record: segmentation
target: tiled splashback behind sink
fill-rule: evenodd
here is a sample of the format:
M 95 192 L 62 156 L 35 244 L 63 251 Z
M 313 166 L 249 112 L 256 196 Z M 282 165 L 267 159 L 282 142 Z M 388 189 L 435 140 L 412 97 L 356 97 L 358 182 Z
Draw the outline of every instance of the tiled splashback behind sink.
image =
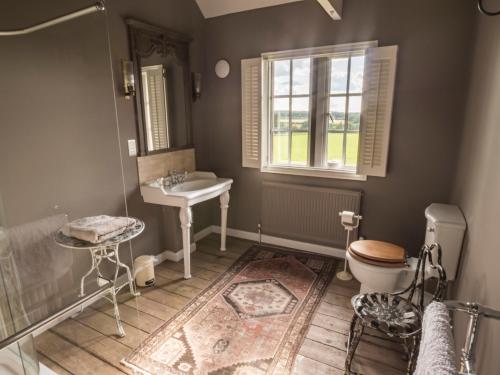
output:
M 174 151 L 158 154 L 140 157 L 137 158 L 138 167 L 139 183 L 142 184 L 161 177 L 167 176 L 170 171 L 175 170 L 179 172 L 187 171 L 191 172 L 195 171 L 195 149 L 186 149 L 184 150 Z

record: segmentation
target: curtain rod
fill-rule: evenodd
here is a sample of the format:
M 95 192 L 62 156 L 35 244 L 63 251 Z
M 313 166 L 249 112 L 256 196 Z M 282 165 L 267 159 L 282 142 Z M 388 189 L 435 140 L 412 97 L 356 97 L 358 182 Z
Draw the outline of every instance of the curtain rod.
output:
M 3 31 L 0 31 L 0 36 L 9 36 L 24 35 L 64 22 L 86 15 L 105 10 L 105 6 L 104 1 L 99 1 L 93 5 L 71 13 L 43 22 L 39 24 L 28 27 L 23 29 Z

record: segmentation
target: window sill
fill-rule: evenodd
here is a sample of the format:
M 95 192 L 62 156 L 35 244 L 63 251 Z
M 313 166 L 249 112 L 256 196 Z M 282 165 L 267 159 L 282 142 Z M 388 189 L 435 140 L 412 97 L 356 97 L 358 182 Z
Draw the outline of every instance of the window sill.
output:
M 327 169 L 315 168 L 311 168 L 291 167 L 287 166 L 282 167 L 278 166 L 264 166 L 261 168 L 261 172 L 268 173 L 282 174 L 304 176 L 327 178 L 344 179 L 349 180 L 364 181 L 368 180 L 366 175 L 359 175 L 352 172 L 347 171 Z

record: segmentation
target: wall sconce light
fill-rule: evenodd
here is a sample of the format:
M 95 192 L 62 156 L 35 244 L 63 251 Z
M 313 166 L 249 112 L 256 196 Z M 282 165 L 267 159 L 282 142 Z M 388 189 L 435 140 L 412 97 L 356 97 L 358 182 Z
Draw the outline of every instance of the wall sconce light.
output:
M 192 73 L 193 91 L 193 96 L 194 100 L 200 99 L 201 95 L 201 88 L 202 82 L 201 84 L 202 77 L 201 73 Z
M 130 99 L 133 95 L 134 97 L 136 92 L 135 85 L 133 63 L 132 61 L 122 60 L 122 68 L 123 80 L 125 99 Z

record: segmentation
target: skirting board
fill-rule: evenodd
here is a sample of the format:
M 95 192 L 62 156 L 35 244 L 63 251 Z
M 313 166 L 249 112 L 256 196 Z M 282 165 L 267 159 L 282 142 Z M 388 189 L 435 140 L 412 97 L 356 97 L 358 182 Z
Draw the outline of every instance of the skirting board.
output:
M 206 237 L 212 233 L 214 233 L 213 226 L 209 226 L 194 234 L 194 241 L 196 241 L 196 242 Z
M 345 259 L 345 250 L 337 248 L 287 239 L 263 234 L 262 237 L 262 243 L 310 252 L 323 255 L 332 256 L 338 258 Z M 234 237 L 257 242 L 259 241 L 259 234 L 254 232 L 250 232 L 231 228 L 227 228 L 227 235 Z M 195 240 L 198 241 L 212 233 L 216 233 L 220 234 L 221 230 L 220 226 L 214 225 L 201 230 L 194 235 Z
M 178 262 L 184 258 L 183 250 L 182 249 L 178 251 L 177 252 L 169 250 L 164 251 L 156 255 L 154 260 L 154 264 L 155 266 L 167 260 L 175 262 Z M 192 253 L 197 250 L 196 249 L 196 243 L 192 243 L 191 246 L 191 253 Z M 197 241 L 196 236 L 195 234 L 195 241 Z M 210 234 L 209 232 L 207 235 Z

